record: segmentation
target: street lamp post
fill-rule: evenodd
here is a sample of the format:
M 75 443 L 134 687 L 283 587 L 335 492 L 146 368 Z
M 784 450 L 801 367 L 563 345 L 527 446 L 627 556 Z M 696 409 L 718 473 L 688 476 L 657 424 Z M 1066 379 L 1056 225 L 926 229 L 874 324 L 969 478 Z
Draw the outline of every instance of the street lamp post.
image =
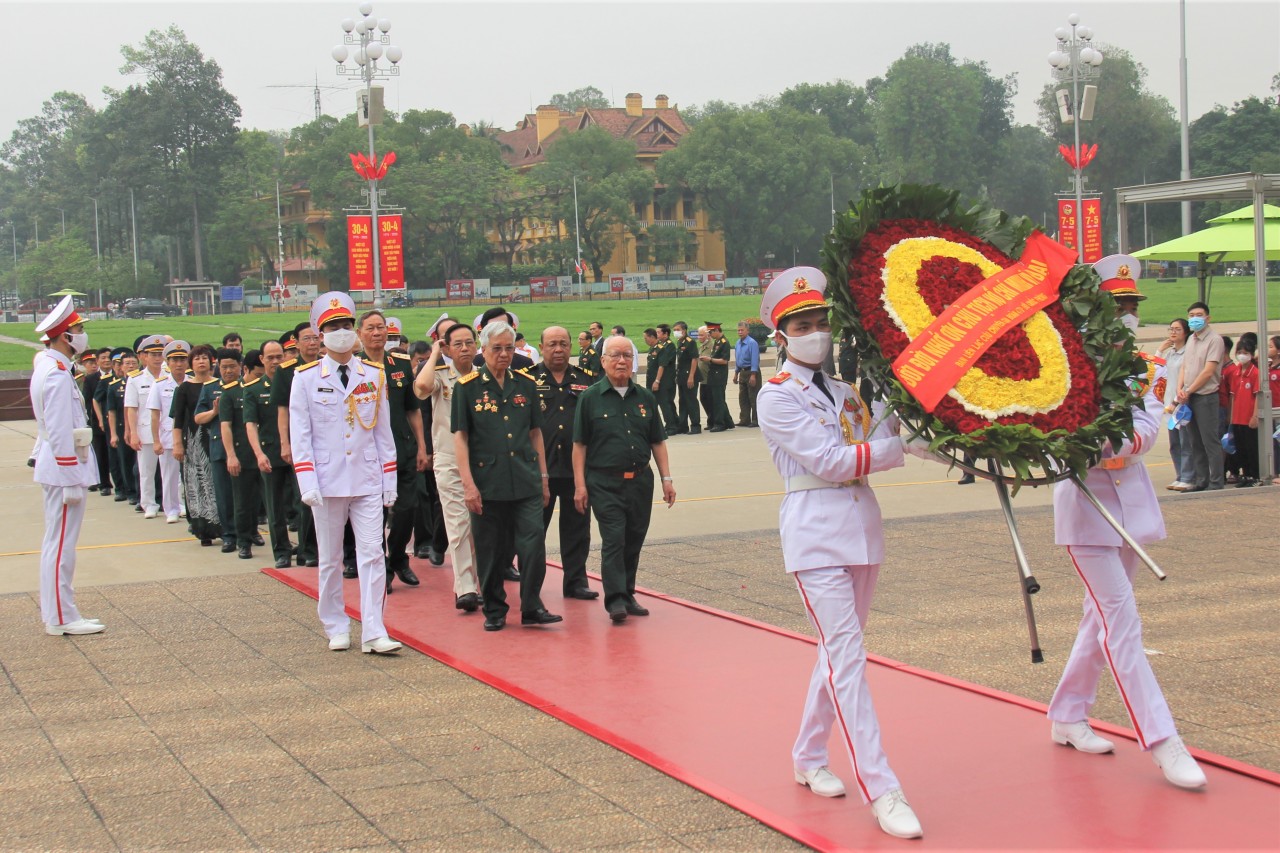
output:
M 1070 29 L 1059 27 L 1054 31 L 1058 46 L 1047 56 L 1056 80 L 1063 81 L 1070 79 L 1072 86 L 1071 114 L 1076 158 L 1076 164 L 1073 168 L 1074 173 L 1076 244 L 1078 263 L 1084 263 L 1082 207 L 1082 167 L 1080 153 L 1080 129 L 1081 113 L 1080 84 L 1097 78 L 1104 55 L 1092 46 L 1093 32 L 1089 27 L 1080 24 L 1080 16 L 1073 12 L 1067 18 Z
M 65 218 L 65 209 L 55 206 L 54 210 L 55 209 L 59 210 L 61 217 L 61 236 L 66 237 Z
M 358 72 L 365 85 L 369 157 L 373 163 L 377 163 L 374 139 L 374 117 L 372 113 L 372 84 L 374 80 L 399 76 L 399 63 L 403 56 L 402 48 L 390 44 L 389 31 L 392 25 L 390 19 L 373 17 L 373 3 L 365 1 L 358 6 L 359 19 L 346 18 L 340 23 L 344 33 L 343 43 L 334 47 L 330 55 L 337 63 L 336 71 L 340 76 Z M 370 176 L 368 184 L 372 238 L 372 259 L 375 307 L 382 307 L 382 298 L 378 220 L 378 179 Z M 355 69 L 345 65 L 348 55 L 356 62 Z M 380 67 L 377 62 L 385 56 L 390 67 Z M 356 46 L 353 53 L 349 51 L 348 45 Z
M 578 291 L 581 295 L 583 280 L 582 256 L 580 239 L 578 199 L 576 180 L 576 173 L 572 175 L 574 202 L 574 210 L 575 220 L 574 224 L 576 249 L 576 265 L 575 269 L 578 274 Z

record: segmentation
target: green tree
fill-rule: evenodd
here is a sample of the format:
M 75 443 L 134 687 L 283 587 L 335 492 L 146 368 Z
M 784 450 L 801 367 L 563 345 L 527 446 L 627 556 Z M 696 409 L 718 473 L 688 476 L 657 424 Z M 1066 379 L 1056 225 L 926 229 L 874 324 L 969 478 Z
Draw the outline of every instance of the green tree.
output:
M 616 139 L 600 127 L 591 127 L 568 135 L 548 147 L 546 161 L 533 168 L 534 177 L 543 187 L 559 221 L 574 223 L 574 179 L 576 175 L 578 224 L 584 260 L 591 266 L 596 281 L 603 280 L 603 267 L 613 255 L 620 227 L 634 230 L 636 225 L 635 205 L 651 198 L 654 186 L 653 173 L 641 167 L 636 160 L 636 147 L 632 141 Z
M 837 80 L 826 84 L 799 84 L 782 92 L 778 99 L 779 105 L 799 112 L 824 116 L 835 136 L 850 140 L 862 146 L 873 147 L 875 143 L 875 129 L 870 110 L 870 102 L 865 89 L 845 80 Z
M 647 247 L 650 261 L 655 265 L 661 266 L 666 273 L 672 265 L 683 263 L 689 251 L 696 247 L 696 236 L 683 227 L 656 227 L 649 229 Z
M 1280 173 L 1280 107 L 1274 99 L 1261 100 L 1255 96 L 1236 103 L 1228 110 L 1220 104 L 1191 123 L 1189 130 L 1192 176 L 1199 177 L 1245 172 Z M 1240 204 L 1215 202 L 1204 204 L 1200 211 L 1202 218 L 1207 219 L 1237 208 Z
M 1061 173 L 1061 165 L 1054 141 L 1038 128 L 1030 125 L 1018 125 L 1000 142 L 996 166 L 987 186 L 989 197 L 995 205 L 1011 214 L 1029 217 L 1052 234 L 1057 214 L 1055 203 L 1055 193 Z
M 95 252 L 84 240 L 71 236 L 63 237 L 59 236 L 42 242 L 25 253 L 19 263 L 20 292 L 25 297 L 41 297 L 68 287 L 85 291 L 96 278 L 97 267 Z
M 285 191 L 291 187 L 285 172 L 284 139 L 262 131 L 243 131 L 237 136 L 217 191 L 217 212 L 210 225 L 211 267 L 217 280 L 225 282 L 238 281 L 247 264 L 256 266 L 259 259 L 264 259 L 269 278 L 274 281 L 277 273 L 278 247 L 276 195 L 277 181 Z
M 607 97 L 597 88 L 593 86 L 588 86 L 565 93 L 554 94 L 549 101 L 549 105 L 554 106 L 565 112 L 572 113 L 581 108 L 594 109 L 602 109 L 610 107 L 610 103 Z

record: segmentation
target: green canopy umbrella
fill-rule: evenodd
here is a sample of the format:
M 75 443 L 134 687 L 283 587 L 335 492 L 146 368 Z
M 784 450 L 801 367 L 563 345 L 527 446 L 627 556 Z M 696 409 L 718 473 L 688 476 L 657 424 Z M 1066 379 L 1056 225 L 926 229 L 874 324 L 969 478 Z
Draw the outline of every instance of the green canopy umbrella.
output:
M 1252 222 L 1254 218 L 1253 207 L 1250 205 L 1214 218 L 1207 221 L 1211 224 L 1216 224 L 1242 220 L 1246 220 Z M 1280 219 L 1280 205 L 1263 204 L 1264 220 Z
M 68 288 L 64 288 L 64 289 L 47 295 L 50 297 L 63 297 L 67 296 L 78 297 L 86 297 L 88 294 Z
M 1210 220 L 1216 223 L 1209 228 L 1131 253 L 1134 257 L 1145 260 L 1197 261 L 1203 253 L 1211 262 L 1232 261 L 1256 261 L 1255 229 L 1251 206 Z M 1264 205 L 1264 239 L 1266 260 L 1280 260 L 1280 206 Z

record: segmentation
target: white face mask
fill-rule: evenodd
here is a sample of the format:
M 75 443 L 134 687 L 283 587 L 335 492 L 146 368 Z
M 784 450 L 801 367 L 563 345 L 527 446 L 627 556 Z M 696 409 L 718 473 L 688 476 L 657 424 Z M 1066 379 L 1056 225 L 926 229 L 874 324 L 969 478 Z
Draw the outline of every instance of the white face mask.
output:
M 1235 354 L 1236 361 L 1242 365 L 1248 365 L 1252 360 L 1252 354 L 1245 352 Z M 77 350 L 78 353 L 81 350 Z
M 1135 333 L 1138 331 L 1140 323 L 1139 319 L 1136 315 L 1130 314 L 1125 314 L 1121 316 L 1121 322 L 1131 331 Z
M 85 352 L 88 347 L 88 334 L 84 332 L 79 333 L 68 333 L 69 342 L 73 352 L 76 355 Z
M 357 342 L 356 332 L 352 329 L 339 329 L 323 332 L 323 339 L 326 349 L 331 352 L 343 353 L 351 351 Z
M 822 365 L 832 350 L 832 333 L 817 331 L 803 336 L 791 337 L 784 335 L 786 343 L 788 357 L 807 364 L 816 365 Z
M 679 329 L 675 329 L 672 333 L 673 339 L 679 340 L 684 337 L 684 332 Z

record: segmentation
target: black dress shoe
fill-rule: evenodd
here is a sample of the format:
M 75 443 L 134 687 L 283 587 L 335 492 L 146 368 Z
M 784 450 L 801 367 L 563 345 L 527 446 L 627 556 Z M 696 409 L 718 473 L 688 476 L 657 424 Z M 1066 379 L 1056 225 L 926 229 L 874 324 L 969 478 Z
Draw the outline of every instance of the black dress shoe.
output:
M 289 568 L 291 563 L 290 558 L 287 556 L 276 558 L 274 566 L 278 569 Z
M 128 500 L 128 497 L 125 493 L 117 491 L 114 498 L 114 502 L 123 502 Z
M 344 565 L 342 576 L 345 579 L 354 579 L 358 577 L 358 571 L 355 565 Z
M 109 497 L 112 493 L 112 489 L 108 487 L 104 487 L 99 490 L 100 495 L 104 497 Z
M 230 553 L 238 549 L 234 541 L 224 540 L 223 544 L 221 548 L 221 553 Z
M 213 543 L 212 539 L 206 538 L 200 540 L 200 545 L 203 547 L 210 547 Z
M 521 575 L 518 569 L 513 564 L 504 569 L 503 574 L 504 580 L 511 581 L 518 581 L 521 579 Z
M 420 582 L 417 576 L 409 566 L 406 560 L 405 564 L 395 569 L 394 573 L 402 582 L 408 586 L 418 586 Z
M 251 540 L 252 545 L 260 547 L 265 547 L 265 541 L 260 534 L 255 533 Z
M 568 590 L 564 591 L 564 597 L 569 598 L 583 600 L 596 600 L 599 596 L 599 592 L 592 590 L 585 586 L 581 586 Z
M 239 548 L 238 557 L 241 559 L 252 559 L 253 556 L 250 544 L 245 544 Z
M 314 568 L 318 567 L 318 559 L 309 559 L 305 561 L 305 567 Z
M 635 616 L 649 616 L 649 610 L 633 602 L 625 605 L 625 611 L 628 615 Z
M 563 617 L 559 615 L 551 613 L 545 609 L 541 609 L 536 611 L 528 613 L 522 613 L 521 618 L 521 624 L 527 626 L 532 626 L 553 624 L 563 621 Z
M 432 548 L 428 548 L 426 557 L 433 566 L 441 566 L 444 560 L 444 556 L 442 552 Z
M 689 435 L 696 435 L 701 434 L 702 430 L 700 426 L 694 426 L 689 429 Z
M 137 506 L 139 503 L 139 499 L 134 497 L 127 497 L 126 499 L 131 506 Z
M 99 491 L 99 486 L 95 484 L 86 488 L 88 492 L 95 492 Z
M 480 596 L 476 593 L 468 593 L 456 597 L 455 604 L 455 608 L 470 613 L 475 612 L 479 607 L 481 603 Z
M 428 547 L 415 547 L 413 554 L 414 557 L 420 559 L 428 559 L 430 554 Z
M 726 427 L 720 426 L 716 427 L 709 427 L 708 432 L 712 433 L 716 433 L 721 432 L 726 430 Z
M 611 621 L 615 624 L 620 624 L 626 621 L 628 615 L 625 607 L 615 606 L 608 611 Z
M 484 624 L 484 630 L 492 632 L 502 630 L 505 626 L 505 616 L 496 616 L 494 617 L 486 617 Z
M 958 486 L 959 485 L 973 484 L 975 481 L 975 476 L 970 474 L 966 474 L 957 481 Z

